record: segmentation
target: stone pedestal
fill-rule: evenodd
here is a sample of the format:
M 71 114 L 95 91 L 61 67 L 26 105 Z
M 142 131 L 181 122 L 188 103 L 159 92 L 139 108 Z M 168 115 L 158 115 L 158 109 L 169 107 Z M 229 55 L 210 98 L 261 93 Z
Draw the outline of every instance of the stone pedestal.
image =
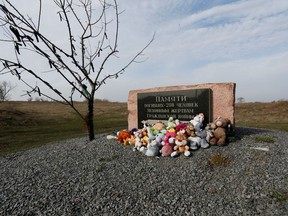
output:
M 159 87 L 146 89 L 132 90 L 129 92 L 128 99 L 128 129 L 137 128 L 138 126 L 138 117 L 137 98 L 137 94 L 140 93 L 156 92 L 171 91 L 188 90 L 193 89 L 211 89 L 212 94 L 211 99 L 212 103 L 212 107 L 211 111 L 213 120 L 219 116 L 230 119 L 231 122 L 234 126 L 235 120 L 235 95 L 236 83 L 207 83 L 205 84 L 189 85 L 175 86 Z

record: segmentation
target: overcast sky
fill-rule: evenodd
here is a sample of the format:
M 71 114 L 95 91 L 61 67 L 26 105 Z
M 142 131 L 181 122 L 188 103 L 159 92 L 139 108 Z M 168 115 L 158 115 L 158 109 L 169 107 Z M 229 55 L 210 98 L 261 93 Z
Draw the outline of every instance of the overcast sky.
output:
M 204 83 L 225 82 L 236 82 L 236 98 L 242 97 L 248 102 L 266 102 L 284 99 L 288 99 L 287 87 L 288 79 L 288 0 L 282 0 L 118 0 L 120 11 L 124 10 L 120 17 L 119 56 L 123 64 L 146 45 L 155 32 L 155 40 L 141 58 L 144 62 L 131 65 L 118 80 L 109 80 L 96 94 L 96 98 L 107 99 L 113 101 L 127 101 L 129 90 L 164 86 L 189 85 Z M 16 78 L 0 76 L 0 80 L 5 80 L 18 85 L 14 91 L 12 99 L 25 101 L 28 97 L 20 97 L 23 92 L 22 85 L 16 83 Z M 29 11 L 33 10 L 33 5 L 29 5 Z M 22 4 L 22 9 L 28 9 Z M 53 25 L 51 25 L 51 32 L 53 32 Z M 38 10 L 36 4 L 34 10 Z M 48 6 L 45 11 L 49 10 Z

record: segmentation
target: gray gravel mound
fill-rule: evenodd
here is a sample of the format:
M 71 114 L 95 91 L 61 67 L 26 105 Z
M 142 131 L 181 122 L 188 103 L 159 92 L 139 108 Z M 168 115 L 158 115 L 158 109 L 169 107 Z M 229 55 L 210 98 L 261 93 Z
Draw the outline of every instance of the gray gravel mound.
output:
M 193 152 L 191 157 L 180 156 L 175 158 L 168 157 L 150 158 L 141 153 L 132 151 L 132 146 L 124 146 L 115 140 L 107 140 L 105 135 L 97 137 L 95 141 L 89 143 L 86 138 L 73 139 L 6 156 L 0 158 L 0 215 L 230 215 L 288 215 L 288 160 L 288 133 L 250 128 L 236 128 L 238 140 L 224 147 L 212 147 Z M 269 136 L 275 139 L 274 143 L 257 142 L 252 138 L 256 136 Z

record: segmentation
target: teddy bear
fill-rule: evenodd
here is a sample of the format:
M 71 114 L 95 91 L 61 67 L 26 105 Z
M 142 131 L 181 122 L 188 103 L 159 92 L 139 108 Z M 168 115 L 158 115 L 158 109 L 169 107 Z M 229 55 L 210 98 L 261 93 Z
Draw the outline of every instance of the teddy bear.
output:
M 211 138 L 215 135 L 213 133 L 216 128 L 216 124 L 213 122 L 209 123 L 208 123 L 205 128 L 207 134 L 206 137 L 207 142 L 210 143 Z
M 185 135 L 186 133 L 187 137 L 191 137 L 189 136 L 194 137 L 196 136 L 195 132 L 194 125 L 190 123 L 189 122 L 186 126 L 185 131 Z
M 226 138 L 227 132 L 226 128 L 229 123 L 230 125 L 230 120 L 226 118 L 221 117 L 217 117 L 214 122 L 216 126 L 216 127 L 213 132 L 214 137 L 211 138 L 210 143 L 212 145 L 224 146 L 226 143 Z
M 146 123 L 144 126 L 147 132 L 147 134 L 150 140 L 154 140 L 156 138 L 157 134 L 161 133 L 165 133 L 166 132 L 165 125 L 160 121 L 156 122 L 153 126 L 150 126 L 150 125 Z
M 146 135 L 146 131 L 143 130 L 145 129 L 138 129 L 138 130 L 134 132 L 134 136 L 137 137 L 141 138 Z
M 160 131 L 165 129 L 165 124 L 161 121 L 159 121 L 155 123 L 152 127 L 153 130 Z
M 192 119 L 187 125 L 185 129 L 185 133 L 188 138 L 189 145 L 191 150 L 197 150 L 199 145 L 200 145 L 201 140 L 197 135 L 196 137 L 196 132 L 194 127 L 195 126 L 191 123 Z
M 182 153 L 186 156 L 187 156 L 187 157 L 191 155 L 191 152 L 189 151 L 188 140 L 184 133 L 178 133 L 175 138 L 175 142 L 174 151 L 171 153 L 171 157 L 175 157 Z

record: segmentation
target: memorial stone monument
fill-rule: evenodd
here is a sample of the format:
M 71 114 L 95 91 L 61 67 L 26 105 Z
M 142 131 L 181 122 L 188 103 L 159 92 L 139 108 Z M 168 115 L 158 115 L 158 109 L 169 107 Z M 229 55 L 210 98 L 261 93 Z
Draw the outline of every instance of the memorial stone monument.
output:
M 168 117 L 173 117 L 173 119 L 178 119 L 182 121 L 190 121 L 196 114 L 200 113 L 204 113 L 206 121 L 211 122 L 211 89 L 192 89 L 188 90 L 182 90 L 155 92 L 137 93 L 138 123 L 138 128 L 142 127 L 141 121 L 146 120 L 153 123 L 155 121 L 167 121 Z
M 173 117 L 173 119 L 178 119 L 182 121 L 188 121 L 192 119 L 195 114 L 204 113 L 206 123 L 211 122 L 219 116 L 230 119 L 230 120 L 234 126 L 235 102 L 235 93 L 236 83 L 209 83 L 205 84 L 192 85 L 178 86 L 172 86 L 152 88 L 148 89 L 132 90 L 129 92 L 128 101 L 128 129 L 137 128 L 143 128 L 141 121 L 146 120 L 150 122 L 161 120 L 162 121 L 166 121 L 169 117 Z

